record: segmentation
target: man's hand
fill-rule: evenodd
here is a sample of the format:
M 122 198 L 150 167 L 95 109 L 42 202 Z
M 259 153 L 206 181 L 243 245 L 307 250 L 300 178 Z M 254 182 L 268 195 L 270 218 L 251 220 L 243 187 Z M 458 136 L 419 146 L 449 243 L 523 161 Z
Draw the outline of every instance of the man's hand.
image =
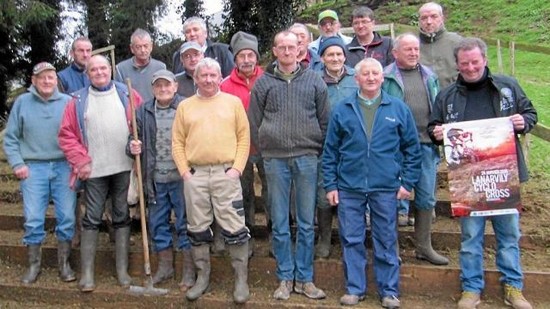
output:
M 23 180 L 29 177 L 29 171 L 28 166 L 24 165 L 15 169 L 14 172 L 15 175 L 18 179 Z
M 142 150 L 142 142 L 138 140 L 132 140 L 130 143 L 130 151 L 132 155 L 140 155 Z
M 524 130 L 525 126 L 525 121 L 523 117 L 519 114 L 515 114 L 509 117 L 513 125 L 514 130 L 516 131 L 520 131 Z
M 326 197 L 328 201 L 328 203 L 332 206 L 337 206 L 339 202 L 338 191 L 336 190 L 334 190 L 326 193 Z
M 187 181 L 191 179 L 192 175 L 193 174 L 189 171 L 184 172 L 182 175 L 181 175 L 184 181 Z
M 239 179 L 240 177 L 240 173 L 237 169 L 233 168 L 231 168 L 227 170 L 226 173 L 227 176 L 233 179 Z
M 81 167 L 78 171 L 78 178 L 81 180 L 86 180 L 90 177 L 92 169 L 91 167 L 91 163 L 88 163 Z
M 433 134 L 436 140 L 441 141 L 443 140 L 443 127 L 440 125 L 436 125 L 433 130 Z
M 411 192 L 407 191 L 404 187 L 401 186 L 397 194 L 397 199 L 400 200 L 409 199 L 411 196 Z

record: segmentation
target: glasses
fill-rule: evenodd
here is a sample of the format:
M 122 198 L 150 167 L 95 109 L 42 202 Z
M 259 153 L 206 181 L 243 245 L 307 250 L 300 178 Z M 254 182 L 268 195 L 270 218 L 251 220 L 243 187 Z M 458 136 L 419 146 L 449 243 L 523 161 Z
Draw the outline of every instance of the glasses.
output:
M 292 52 L 297 50 L 297 46 L 277 46 L 276 49 L 281 52 L 285 52 L 287 51 Z
M 365 26 L 373 23 L 375 21 L 371 20 L 357 20 L 352 22 L 352 26 Z
M 323 20 L 318 24 L 321 24 L 319 25 L 323 27 L 326 26 L 335 26 L 338 22 L 334 20 Z

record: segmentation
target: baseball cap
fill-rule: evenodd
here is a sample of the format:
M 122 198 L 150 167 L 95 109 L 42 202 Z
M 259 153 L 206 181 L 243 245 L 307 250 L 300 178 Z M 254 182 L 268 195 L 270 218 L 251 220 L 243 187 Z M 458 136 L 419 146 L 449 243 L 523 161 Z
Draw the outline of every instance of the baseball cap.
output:
M 32 75 L 37 75 L 44 71 L 49 70 L 57 71 L 56 70 L 56 69 L 51 63 L 47 62 L 41 62 L 37 64 L 33 67 Z
M 202 51 L 202 49 L 200 45 L 196 42 L 194 41 L 190 41 L 183 44 L 180 49 L 180 55 L 186 52 L 187 50 L 194 49 L 198 51 Z
M 175 82 L 176 81 L 176 77 L 175 76 L 171 71 L 164 69 L 160 70 L 159 70 L 154 73 L 153 76 L 151 84 L 153 84 L 159 79 L 163 79 L 167 80 L 171 82 Z
M 322 19 L 329 17 L 337 21 L 339 21 L 339 20 L 338 16 L 336 12 L 332 10 L 324 10 L 326 11 L 322 11 L 318 16 L 318 23 L 320 23 Z

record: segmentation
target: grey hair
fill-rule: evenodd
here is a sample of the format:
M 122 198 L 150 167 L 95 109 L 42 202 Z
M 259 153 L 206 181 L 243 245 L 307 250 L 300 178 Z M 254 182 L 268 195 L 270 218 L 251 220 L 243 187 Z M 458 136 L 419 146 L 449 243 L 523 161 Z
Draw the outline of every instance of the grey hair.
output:
M 352 12 L 351 17 L 351 21 L 352 23 L 355 18 L 368 18 L 372 20 L 373 22 L 375 19 L 375 15 L 373 10 L 366 6 L 358 6 L 360 7 L 356 7 Z
M 220 65 L 216 60 L 212 58 L 206 57 L 199 61 L 196 67 L 194 72 L 193 77 L 196 78 L 198 77 L 199 73 L 202 69 L 207 67 L 210 68 L 214 68 L 220 76 L 221 78 L 221 69 Z
M 194 17 L 187 18 L 183 24 L 183 29 L 185 33 L 185 31 L 186 27 L 192 24 L 198 24 L 205 33 L 207 33 L 207 27 L 206 22 L 201 18 L 196 16 L 192 16 Z
M 311 36 L 310 32 L 308 28 L 305 24 L 301 23 L 294 23 L 287 29 L 290 31 L 294 28 L 301 28 L 305 30 L 307 34 L 308 38 L 309 37 Z
M 468 51 L 472 50 L 478 47 L 484 59 L 486 59 L 487 50 L 487 46 L 485 42 L 479 38 L 475 37 L 466 37 L 468 38 L 463 38 L 459 43 L 454 49 L 453 52 L 455 59 L 455 60 L 458 64 L 458 53 L 461 51 Z
M 367 58 L 365 58 L 356 64 L 354 68 L 356 72 L 360 72 L 361 68 L 369 64 L 373 64 L 378 68 L 379 72 L 383 73 L 383 68 L 381 63 L 376 59 L 371 57 Z
M 149 32 L 141 28 L 138 28 L 132 33 L 131 38 L 131 44 L 134 44 L 134 40 L 137 38 L 143 39 L 147 39 L 151 42 L 153 41 Z
M 413 38 L 418 42 L 419 42 L 419 40 L 418 36 L 410 32 L 406 32 L 406 33 L 401 34 L 396 37 L 393 42 L 393 50 L 398 50 L 401 44 L 401 41 L 406 38 L 408 37 L 412 37 Z
M 84 36 L 82 36 L 77 38 L 76 38 L 71 45 L 71 50 L 74 51 L 76 47 L 76 43 L 79 42 L 88 42 L 91 46 L 92 44 L 89 38 Z
M 420 15 L 422 11 L 427 9 L 434 8 L 436 9 L 440 16 L 443 16 L 443 9 L 441 5 L 437 3 L 433 2 L 428 2 L 421 6 L 418 11 L 419 15 Z

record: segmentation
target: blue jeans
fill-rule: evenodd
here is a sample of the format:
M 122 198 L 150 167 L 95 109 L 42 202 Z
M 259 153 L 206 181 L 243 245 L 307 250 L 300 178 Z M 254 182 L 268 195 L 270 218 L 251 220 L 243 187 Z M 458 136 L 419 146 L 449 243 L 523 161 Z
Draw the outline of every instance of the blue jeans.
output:
M 420 178 L 414 188 L 414 199 L 416 208 L 422 210 L 430 210 L 434 208 L 436 204 L 435 190 L 436 184 L 436 178 L 438 165 L 440 161 L 440 156 L 437 148 L 438 147 L 430 143 L 420 143 L 422 155 Z M 409 214 L 409 200 L 400 200 L 398 212 L 400 214 Z
M 156 191 L 155 204 L 148 204 L 149 212 L 148 214 L 150 231 L 153 244 L 153 251 L 157 252 L 172 248 L 173 244 L 170 222 L 171 211 L 173 210 L 176 218 L 175 230 L 177 237 L 177 248 L 186 250 L 191 248 L 191 244 L 187 235 L 187 224 L 185 207 L 185 203 L 183 195 L 183 180 L 164 183 L 155 182 Z
M 496 265 L 502 276 L 500 279 L 501 283 L 507 284 L 515 287 L 519 289 L 523 289 L 523 275 L 520 260 L 519 242 L 521 235 L 519 229 L 519 214 L 509 214 L 489 217 L 467 217 L 461 218 L 462 242 L 459 256 L 461 271 L 462 290 L 476 293 L 480 293 L 484 288 L 484 266 L 483 262 L 484 246 L 484 235 L 486 220 L 491 220 L 495 235 L 497 248 L 496 255 Z
M 271 215 L 273 234 L 272 244 L 277 264 L 277 276 L 279 280 L 295 280 L 299 282 L 313 282 L 314 225 L 314 220 L 317 186 L 317 174 L 318 158 L 314 155 L 305 155 L 305 156 L 286 158 L 264 158 L 264 164 L 268 187 L 268 199 L 271 206 Z M 296 218 L 298 227 L 295 248 L 291 243 L 291 236 L 289 224 L 289 210 L 291 185 L 294 181 L 296 189 Z
M 46 214 L 50 199 L 53 200 L 55 209 L 56 225 L 55 231 L 58 241 L 71 241 L 74 235 L 75 227 L 75 221 L 76 193 L 69 186 L 69 181 L 71 169 L 68 163 L 64 159 L 59 161 L 34 161 L 25 163 L 29 169 L 29 177 L 21 181 L 20 186 L 23 196 L 23 209 L 25 220 L 24 226 L 25 230 L 23 239 L 23 243 L 27 245 L 37 245 L 42 243 L 45 237 L 44 225 Z
M 399 275 L 400 267 L 396 250 L 397 242 L 396 220 L 397 210 L 397 192 L 375 192 L 367 194 L 353 192 L 339 191 L 338 219 L 340 236 L 342 247 L 344 272 L 346 283 L 346 294 L 364 296 L 367 291 L 366 269 L 367 263 L 367 257 L 365 245 L 365 212 L 368 204 L 370 208 L 371 229 L 374 255 L 374 272 L 380 297 L 393 296 L 399 296 Z

